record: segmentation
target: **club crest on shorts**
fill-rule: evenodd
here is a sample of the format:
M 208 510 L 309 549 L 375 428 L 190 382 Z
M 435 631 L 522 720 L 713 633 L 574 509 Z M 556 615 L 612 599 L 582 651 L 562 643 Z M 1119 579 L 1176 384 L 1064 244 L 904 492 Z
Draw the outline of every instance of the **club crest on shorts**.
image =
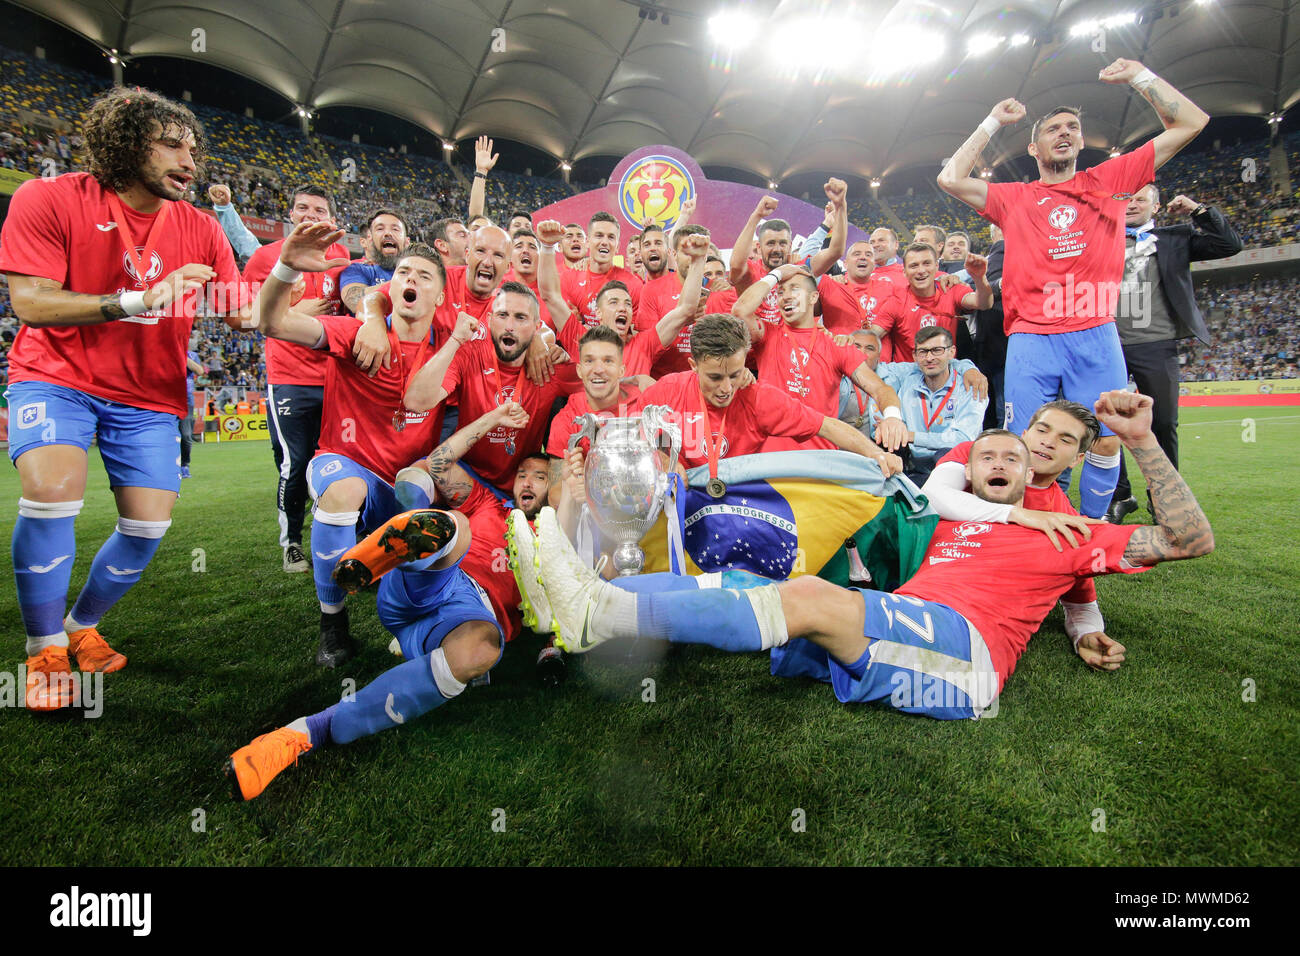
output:
M 44 423 L 46 416 L 46 405 L 44 401 L 27 404 L 17 409 L 18 426 L 22 428 L 29 428 Z

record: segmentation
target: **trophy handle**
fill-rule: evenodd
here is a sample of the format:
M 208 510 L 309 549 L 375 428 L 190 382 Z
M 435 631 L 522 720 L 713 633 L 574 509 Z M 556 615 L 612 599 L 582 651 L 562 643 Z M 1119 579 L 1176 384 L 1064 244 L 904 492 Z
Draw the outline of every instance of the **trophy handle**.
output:
M 578 417 L 573 423 L 580 429 L 569 437 L 565 450 L 572 451 L 584 438 L 594 443 L 600 427 L 600 419 L 594 415 L 589 413 Z
M 658 436 L 662 434 L 667 436 L 670 444 L 669 461 L 669 469 L 673 466 L 678 459 L 682 444 L 681 430 L 676 423 L 668 420 L 671 410 L 668 406 L 660 405 L 643 407 L 641 415 L 642 421 L 648 432 L 657 442 Z

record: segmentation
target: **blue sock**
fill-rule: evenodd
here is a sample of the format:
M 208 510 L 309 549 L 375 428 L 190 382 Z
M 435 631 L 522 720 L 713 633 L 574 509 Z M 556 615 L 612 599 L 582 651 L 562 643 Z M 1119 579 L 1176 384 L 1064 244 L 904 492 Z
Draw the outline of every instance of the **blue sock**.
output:
M 19 607 L 28 641 L 28 655 L 38 653 L 46 646 L 57 643 L 63 647 L 67 644 L 63 621 L 72 569 L 75 559 L 75 521 L 83 501 L 48 503 L 20 499 L 18 516 L 10 543 Z
M 431 498 L 424 488 L 414 482 L 398 479 L 394 485 L 395 495 L 403 512 L 420 509 L 428 509 L 431 505 Z
M 619 588 L 639 595 L 643 594 L 698 590 L 701 584 L 696 577 L 661 572 L 656 573 L 622 576 L 616 577 L 609 582 Z
M 404 723 L 439 706 L 465 688 L 451 676 L 442 649 L 438 648 L 428 655 L 397 665 L 357 692 L 352 700 L 345 700 L 334 706 L 328 729 L 329 736 L 334 743 L 345 744 L 357 739 Z
M 335 704 L 316 714 L 305 717 L 308 736 L 313 748 L 328 745 L 334 742 L 330 730 L 332 718 L 340 705 Z
M 360 512 L 336 513 L 326 512 L 318 509 L 314 514 L 311 529 L 311 549 L 313 553 L 313 576 L 319 601 L 323 604 L 338 608 L 342 606 L 346 594 L 331 578 L 332 573 L 342 555 L 356 544 L 356 524 Z
M 1108 456 L 1088 451 L 1085 456 L 1085 460 L 1081 471 L 1080 488 L 1080 511 L 1084 516 L 1100 518 L 1105 516 L 1118 482 L 1122 451 Z
M 71 611 L 71 617 L 79 627 L 95 627 L 108 610 L 138 581 L 157 549 L 170 521 L 143 521 L 119 517 L 116 530 L 99 550 L 93 560 L 87 580 Z
M 714 589 L 691 591 L 676 589 L 652 593 L 642 592 L 637 594 L 637 621 L 641 636 L 679 643 L 703 644 L 728 651 L 757 651 L 763 649 L 762 636 L 753 607 L 745 595 L 736 590 Z

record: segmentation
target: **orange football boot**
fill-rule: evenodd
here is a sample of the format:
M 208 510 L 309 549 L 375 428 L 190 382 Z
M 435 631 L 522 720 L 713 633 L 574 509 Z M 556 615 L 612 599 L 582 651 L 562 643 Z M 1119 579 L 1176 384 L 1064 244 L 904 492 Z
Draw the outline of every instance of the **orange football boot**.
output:
M 95 672 L 108 673 L 120 670 L 127 664 L 127 658 L 110 647 L 94 626 L 69 633 L 69 651 L 76 658 L 79 669 L 84 672 Z
M 308 735 L 285 727 L 254 738 L 252 742 L 236 751 L 226 762 L 222 769 L 232 786 L 232 794 L 236 800 L 250 800 L 260 795 L 269 783 L 281 772 L 297 762 L 298 757 L 312 749 Z
M 402 563 L 421 559 L 438 552 L 451 541 L 456 532 L 456 523 L 446 511 L 425 509 L 410 511 L 396 516 L 345 553 L 332 573 L 333 580 L 349 594 L 355 594 Z
M 70 668 L 67 649 L 59 646 L 47 646 L 39 654 L 26 658 L 26 673 L 25 706 L 33 711 L 55 711 L 71 705 L 74 700 L 74 678 Z

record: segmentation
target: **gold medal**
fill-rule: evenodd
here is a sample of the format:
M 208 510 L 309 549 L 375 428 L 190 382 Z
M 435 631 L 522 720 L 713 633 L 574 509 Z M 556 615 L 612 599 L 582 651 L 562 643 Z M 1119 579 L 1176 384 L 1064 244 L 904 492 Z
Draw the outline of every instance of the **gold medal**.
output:
M 727 494 L 727 485 L 719 478 L 714 477 L 709 479 L 705 487 L 706 493 L 711 497 L 715 499 L 721 499 Z

